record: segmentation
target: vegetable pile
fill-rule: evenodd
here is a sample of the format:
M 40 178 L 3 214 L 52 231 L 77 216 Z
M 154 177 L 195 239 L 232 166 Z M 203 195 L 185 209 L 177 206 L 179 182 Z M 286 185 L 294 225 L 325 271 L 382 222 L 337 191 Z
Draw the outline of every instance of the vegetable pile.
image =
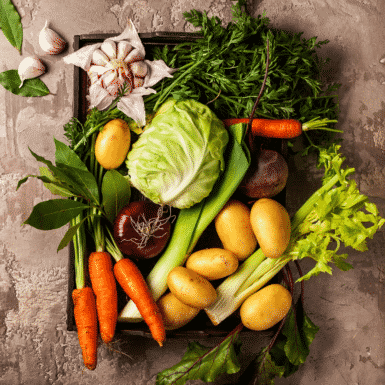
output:
M 197 342 L 190 343 L 182 361 L 158 374 L 157 385 L 184 384 L 191 378 L 211 382 L 221 375 L 241 372 L 240 383 L 274 384 L 275 377 L 290 376 L 305 360 L 318 329 L 304 312 L 304 281 L 323 272 L 332 274 L 332 264 L 342 270 L 352 269 L 345 254 L 338 254 L 343 245 L 361 251 L 367 251 L 367 242 L 385 222 L 374 204 L 361 194 L 352 178 L 355 169 L 343 167 L 344 159 L 335 138 L 338 107 L 334 93 L 338 85 L 324 86 L 321 75 L 324 62 L 317 57 L 316 49 L 327 43 L 270 28 L 266 16 L 252 17 L 243 9 L 246 1 L 236 1 L 233 6 L 234 21 L 223 27 L 220 19 L 194 10 L 185 14 L 185 19 L 200 30 L 198 40 L 170 48 L 154 48 L 149 54 L 176 70 L 172 78 L 166 77 L 153 88 L 158 92 L 144 97 L 147 116 L 144 129 L 116 107 L 126 91 L 123 87 L 107 110 L 90 109 L 84 123 L 73 117 L 64 127 L 69 145 L 56 140 L 55 164 L 31 151 L 36 160 L 44 164 L 39 175 L 29 175 L 19 181 L 18 188 L 30 177 L 39 178 L 52 193 L 64 197 L 38 203 L 25 223 L 42 230 L 52 230 L 71 223 L 57 250 L 73 242 L 76 285 L 73 293 L 74 313 L 85 366 L 91 370 L 96 369 L 98 336 L 107 344 L 113 342 L 117 323 L 145 321 L 154 340 L 162 347 L 170 330 L 188 328 L 190 322 L 201 313 L 215 326 L 232 317 L 240 322 L 219 344 L 209 348 Z M 289 147 L 298 135 L 302 140 L 302 156 L 316 150 L 318 167 L 324 169 L 322 185 L 291 218 L 282 202 L 289 171 L 285 155 L 268 148 L 271 140 L 284 139 Z M 243 328 L 255 331 L 268 330 L 273 334 L 271 342 L 258 354 L 247 368 L 240 368 L 241 341 L 240 334 Z M 220 245 L 200 246 L 200 241 L 211 224 Z M 300 273 L 301 299 L 296 300 L 293 277 L 290 266 L 293 262 Z M 316 265 L 303 276 L 299 261 L 305 257 L 314 259 Z M 120 285 L 129 299 L 124 309 L 118 309 L 117 289 Z M 150 258 L 154 265 L 146 277 L 138 267 L 139 263 L 149 263 Z

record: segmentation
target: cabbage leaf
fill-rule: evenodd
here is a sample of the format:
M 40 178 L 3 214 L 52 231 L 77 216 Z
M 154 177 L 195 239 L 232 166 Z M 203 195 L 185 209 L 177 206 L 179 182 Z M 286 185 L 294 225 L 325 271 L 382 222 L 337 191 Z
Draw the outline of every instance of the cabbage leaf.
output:
M 181 209 L 191 207 L 209 195 L 215 183 L 225 166 L 224 153 L 229 139 L 229 135 L 222 122 L 208 107 L 195 100 L 184 100 L 178 101 L 171 99 L 163 104 L 133 146 L 127 157 L 126 163 L 130 182 L 145 196 L 154 202 L 161 205 L 167 205 Z

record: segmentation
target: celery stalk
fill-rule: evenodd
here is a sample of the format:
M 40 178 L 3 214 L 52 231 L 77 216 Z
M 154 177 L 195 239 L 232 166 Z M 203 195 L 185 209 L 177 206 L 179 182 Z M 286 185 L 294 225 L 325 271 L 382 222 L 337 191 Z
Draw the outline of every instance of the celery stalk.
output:
M 317 262 L 314 268 L 299 280 L 307 279 L 322 272 L 332 273 L 328 262 L 335 263 L 341 270 L 347 270 L 352 267 L 344 261 L 346 254 L 337 254 L 340 243 L 360 251 L 366 250 L 365 238 L 372 238 L 377 229 L 385 223 L 385 219 L 381 218 L 375 210 L 368 210 L 369 214 L 365 214 L 360 210 L 368 208 L 367 198 L 359 192 L 354 181 L 350 181 L 345 178 L 354 172 L 354 168 L 341 169 L 341 164 L 344 160 L 338 152 L 339 147 L 334 145 L 329 149 L 321 152 L 320 158 L 325 168 L 325 174 L 322 187 L 317 190 L 304 204 L 297 212 L 291 220 L 291 237 L 289 245 L 283 255 L 277 259 L 267 259 L 259 249 L 247 259 L 236 273 L 222 282 L 217 289 L 218 296 L 216 302 L 204 310 L 216 326 L 235 311 L 244 301 L 248 297 L 260 289 L 284 267 L 289 261 L 306 257 L 311 257 Z M 329 244 L 334 239 L 338 246 L 335 250 L 330 248 Z M 351 198 L 354 204 L 345 204 Z M 372 222 L 373 226 L 368 227 L 368 222 Z
M 238 276 L 231 276 L 222 283 L 217 289 L 218 298 L 214 304 L 204 309 L 209 318 L 215 326 L 217 325 L 230 315 L 244 302 L 246 298 L 260 289 L 281 270 L 290 259 L 287 257 L 282 257 L 278 259 L 268 259 L 261 253 L 255 253 L 247 259 L 248 262 L 251 258 L 254 261 L 248 265 L 246 269 L 240 270 L 235 274 Z M 249 276 L 253 273 L 253 265 L 258 262 L 260 263 L 255 271 L 257 271 L 257 278 L 249 285 L 245 287 L 243 285 L 245 278 Z
M 235 191 L 249 167 L 250 160 L 248 152 L 244 145 L 243 140 L 246 129 L 246 124 L 238 124 L 229 128 L 231 134 L 228 146 L 228 156 L 225 170 L 219 178 L 210 195 L 201 202 L 190 208 L 181 210 L 174 228 L 170 242 L 165 251 L 159 259 L 150 273 L 146 280 L 155 300 L 157 300 L 164 294 L 167 289 L 167 278 L 168 274 L 174 267 L 183 265 L 189 255 L 193 250 L 203 232 L 212 221 Z M 123 322 L 139 322 L 142 318 L 133 301 L 129 301 L 119 316 L 118 321 Z

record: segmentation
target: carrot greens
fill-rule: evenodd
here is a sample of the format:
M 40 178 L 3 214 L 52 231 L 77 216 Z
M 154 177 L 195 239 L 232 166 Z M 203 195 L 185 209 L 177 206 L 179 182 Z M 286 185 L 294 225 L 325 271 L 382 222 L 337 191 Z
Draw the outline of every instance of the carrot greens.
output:
M 185 20 L 195 28 L 198 38 L 191 42 L 179 44 L 175 47 L 154 48 L 153 52 L 154 58 L 164 60 L 167 65 L 178 69 L 171 78 L 166 78 L 154 86 L 157 93 L 144 97 L 146 108 L 149 112 L 156 110 L 169 96 L 178 99 L 193 98 L 209 105 L 220 119 L 231 118 L 248 118 L 250 114 L 264 78 L 267 54 L 269 55 L 269 76 L 255 116 L 273 119 L 296 119 L 303 123 L 318 117 L 332 121 L 338 117 L 338 107 L 337 96 L 338 84 L 327 84 L 322 76 L 330 60 L 321 58 L 317 53 L 328 41 L 320 41 L 315 37 L 305 39 L 302 34 L 271 28 L 269 19 L 265 14 L 254 17 L 244 10 L 246 0 L 232 2 L 232 20 L 225 26 L 217 16 L 209 17 L 206 12 L 201 12 L 194 9 L 184 13 Z M 334 137 L 333 133 L 312 133 L 308 136 L 316 143 L 328 143 Z M 269 43 L 269 52 L 266 51 L 267 39 Z

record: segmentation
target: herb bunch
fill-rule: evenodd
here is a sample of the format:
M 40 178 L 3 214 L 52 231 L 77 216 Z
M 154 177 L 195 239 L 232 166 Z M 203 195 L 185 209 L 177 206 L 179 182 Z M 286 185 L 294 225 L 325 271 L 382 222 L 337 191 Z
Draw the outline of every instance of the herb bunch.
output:
M 244 1 L 239 1 L 232 5 L 233 20 L 226 26 L 222 26 L 222 21 L 216 16 L 209 18 L 206 13 L 195 10 L 184 13 L 185 19 L 195 27 L 200 29 L 197 33 L 200 37 L 194 41 L 180 44 L 173 48 L 166 47 L 154 49 L 154 58 L 164 60 L 168 66 L 180 69 L 171 78 L 167 78 L 155 86 L 157 93 L 145 98 L 146 107 L 151 111 L 158 108 L 161 103 L 169 97 L 177 99 L 194 98 L 206 104 L 222 119 L 231 117 L 244 118 L 249 117 L 264 78 L 267 52 L 266 47 L 269 39 L 269 74 L 256 116 L 275 119 L 288 118 L 298 119 L 303 122 L 319 117 L 335 120 L 338 115 L 338 105 L 335 92 L 338 88 L 338 84 L 324 85 L 322 74 L 328 59 L 322 59 L 317 54 L 317 49 L 328 43 L 328 40 L 318 41 L 316 37 L 305 39 L 302 33 L 293 33 L 268 27 L 270 20 L 264 15 L 252 16 L 243 11 Z M 330 134 L 316 135 L 312 139 L 322 141 L 330 139 Z

